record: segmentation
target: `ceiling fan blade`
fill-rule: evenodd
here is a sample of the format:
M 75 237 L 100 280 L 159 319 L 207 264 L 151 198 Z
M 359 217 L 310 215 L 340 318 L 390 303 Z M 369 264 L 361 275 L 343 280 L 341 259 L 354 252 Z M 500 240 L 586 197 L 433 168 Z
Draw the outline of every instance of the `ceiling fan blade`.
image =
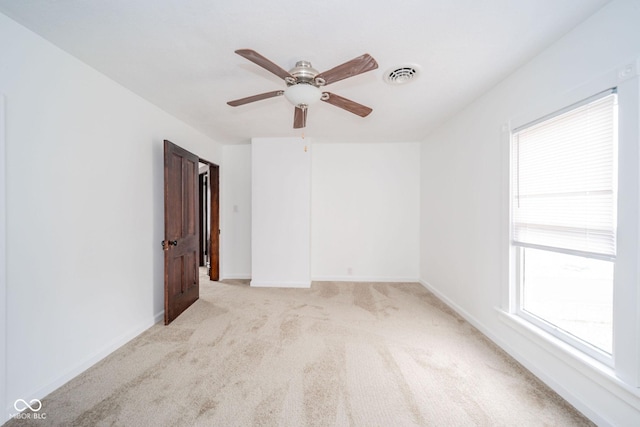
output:
M 374 58 L 368 54 L 364 54 L 345 63 L 337 66 L 316 76 L 316 81 L 321 78 L 325 85 L 326 85 L 360 74 L 376 69 L 378 65 Z
M 248 97 L 227 102 L 227 104 L 234 107 L 257 101 L 274 97 L 283 95 L 285 91 L 281 90 L 277 90 L 279 91 L 274 91 L 266 93 L 256 95 Z
M 295 108 L 294 117 L 294 129 L 298 129 L 306 127 L 307 108 L 301 108 L 296 106 Z
M 348 111 L 359 116 L 364 117 L 368 116 L 372 111 L 372 109 L 363 105 L 350 100 L 340 96 L 328 92 L 324 92 L 321 100 L 328 103 Z M 324 95 L 328 95 L 328 97 Z
M 293 78 L 290 73 L 268 59 L 256 52 L 250 49 L 242 49 L 234 51 L 239 55 L 260 66 L 261 67 L 285 80 L 288 77 Z

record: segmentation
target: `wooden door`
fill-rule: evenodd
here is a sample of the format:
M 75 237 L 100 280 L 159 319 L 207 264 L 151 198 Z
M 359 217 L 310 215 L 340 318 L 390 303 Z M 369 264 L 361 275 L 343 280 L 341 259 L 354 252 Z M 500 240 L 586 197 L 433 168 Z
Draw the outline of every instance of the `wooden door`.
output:
M 164 140 L 164 191 L 165 213 L 165 238 L 163 242 L 165 270 L 164 275 L 165 299 L 165 324 L 169 324 L 173 320 L 199 298 L 198 244 L 199 240 L 198 209 L 198 173 L 199 161 L 198 157 L 174 144 L 169 141 Z
M 210 218 L 210 246 L 209 251 L 210 269 L 209 274 L 212 281 L 219 281 L 219 237 L 220 233 L 219 208 L 219 166 L 213 164 L 209 164 L 209 181 L 211 197 Z

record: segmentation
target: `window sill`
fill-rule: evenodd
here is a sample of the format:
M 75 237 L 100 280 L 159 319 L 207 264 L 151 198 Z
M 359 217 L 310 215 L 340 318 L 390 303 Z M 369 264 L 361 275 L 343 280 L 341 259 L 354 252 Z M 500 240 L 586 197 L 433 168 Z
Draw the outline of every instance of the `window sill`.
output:
M 523 319 L 518 316 L 506 312 L 501 309 L 495 308 L 500 320 L 524 337 L 534 343 L 539 347 L 556 358 L 570 366 L 588 378 L 634 407 L 640 408 L 640 388 L 633 387 L 619 379 L 612 368 L 592 358 L 559 339 Z

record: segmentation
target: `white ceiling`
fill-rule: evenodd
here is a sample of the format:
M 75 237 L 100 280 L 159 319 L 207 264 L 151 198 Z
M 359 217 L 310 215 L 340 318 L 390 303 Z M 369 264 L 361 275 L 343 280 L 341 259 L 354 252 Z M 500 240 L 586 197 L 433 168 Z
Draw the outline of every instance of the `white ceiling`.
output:
M 287 70 L 298 60 L 306 59 L 322 72 L 367 52 L 378 61 L 379 69 L 329 85 L 328 90 L 374 109 L 365 119 L 323 102 L 310 106 L 304 135 L 318 141 L 420 141 L 434 128 L 602 7 L 610 0 L 361 0 L 310 0 L 303 2 L 276 0 L 0 0 L 0 11 L 166 111 L 222 143 L 248 142 L 251 137 L 300 136 L 302 131 L 292 129 L 294 107 L 282 96 L 238 107 L 227 106 L 226 101 L 285 88 L 284 81 L 234 53 L 237 48 L 253 49 Z M 384 71 L 403 64 L 417 64 L 421 70 L 419 78 L 404 86 L 391 86 L 383 81 Z

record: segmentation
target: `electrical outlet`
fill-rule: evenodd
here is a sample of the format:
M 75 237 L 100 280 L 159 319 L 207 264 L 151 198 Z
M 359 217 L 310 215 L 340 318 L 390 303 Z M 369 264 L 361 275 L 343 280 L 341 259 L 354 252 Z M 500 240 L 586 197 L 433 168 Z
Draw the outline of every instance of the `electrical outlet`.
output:
M 348 275 L 352 275 L 353 273 L 352 267 L 348 267 L 347 269 L 347 273 Z

